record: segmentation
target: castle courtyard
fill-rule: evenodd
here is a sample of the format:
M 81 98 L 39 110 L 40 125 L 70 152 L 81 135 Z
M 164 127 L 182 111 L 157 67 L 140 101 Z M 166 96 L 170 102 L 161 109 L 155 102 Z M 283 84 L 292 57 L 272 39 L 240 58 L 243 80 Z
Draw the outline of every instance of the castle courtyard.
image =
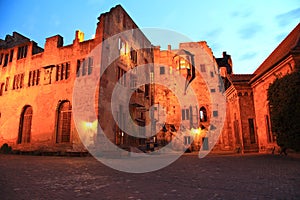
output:
M 47 156 L 7 155 L 0 155 L 0 196 L 2 200 L 9 199 L 131 199 L 300 199 L 300 186 L 300 156 L 296 155 L 281 156 L 277 154 L 251 154 L 209 155 L 202 159 L 198 158 L 196 154 L 185 154 L 175 162 L 163 169 L 151 173 L 133 174 L 117 171 L 105 166 L 92 157 L 69 157 Z

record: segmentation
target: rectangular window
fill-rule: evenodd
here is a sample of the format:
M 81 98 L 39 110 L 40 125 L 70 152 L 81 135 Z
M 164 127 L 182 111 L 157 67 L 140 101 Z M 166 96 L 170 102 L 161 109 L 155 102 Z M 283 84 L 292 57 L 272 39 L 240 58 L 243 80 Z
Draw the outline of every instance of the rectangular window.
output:
M 31 71 L 29 72 L 28 83 L 29 88 L 30 86 L 39 85 L 40 79 L 40 70 L 33 70 L 35 71 Z M 45 72 L 45 77 L 47 76 Z
M 56 81 L 59 81 L 60 79 L 60 73 L 61 75 L 60 66 L 58 65 L 56 65 Z
M 211 77 L 214 77 L 214 72 L 211 71 L 210 73 Z
M 31 76 L 32 72 L 30 70 L 28 80 L 28 86 L 31 86 Z
M 150 85 L 149 84 L 145 84 L 145 95 L 143 96 L 148 97 L 149 97 Z
M 160 72 L 161 76 L 163 74 L 165 74 L 165 67 L 164 66 L 160 66 Z
M 136 64 L 137 64 L 137 51 L 132 48 L 131 47 L 130 56 L 130 57 L 133 63 Z
M 79 77 L 80 75 L 80 71 L 81 61 L 79 60 L 77 60 L 76 73 L 76 77 Z
M 86 74 L 86 59 L 83 59 L 82 64 L 82 76 L 85 76 Z
M 185 109 L 182 109 L 182 120 L 185 120 Z
M 119 38 L 118 43 L 119 54 L 122 55 L 126 55 L 127 52 L 126 51 L 127 45 L 125 41 L 123 39 Z
M 16 74 L 14 77 L 13 84 L 13 89 L 12 87 L 13 91 L 15 89 L 16 81 Z
M 24 82 L 24 74 L 25 73 L 21 74 L 20 81 L 20 88 L 23 88 Z
M 190 136 L 184 136 L 184 144 L 186 145 L 190 145 L 191 143 L 191 141 Z
M 88 59 L 88 75 L 92 74 L 93 66 L 94 62 L 93 64 L 93 59 L 94 58 L 90 57 Z
M 0 53 L 0 65 L 2 65 L 2 61 L 4 56 L 3 52 L 1 55 Z
M 40 79 L 40 70 L 36 70 L 36 77 L 37 75 L 36 80 L 36 85 L 39 85 Z
M 7 77 L 6 78 L 5 91 L 9 90 L 8 89 L 9 83 L 9 79 L 11 78 Z
M 249 127 L 250 138 L 251 144 L 257 143 L 256 142 L 255 132 L 254 125 L 254 120 L 252 119 L 248 119 Z
M 150 72 L 150 83 L 153 83 L 154 81 L 154 73 L 152 72 Z
M 190 114 L 189 109 L 186 109 L 186 119 L 189 120 L 190 118 Z
M 4 64 L 3 67 L 7 66 L 9 57 L 9 54 L 5 54 L 4 60 Z
M 218 115 L 218 111 L 213 111 L 213 117 L 217 117 Z
M 32 86 L 36 85 L 35 84 L 36 76 L 36 72 L 34 71 L 32 71 Z
M 189 114 L 190 115 L 189 109 L 182 109 L 182 120 L 189 120 L 190 118 Z
M 65 76 L 65 65 L 63 64 L 61 64 L 61 68 L 60 72 L 61 72 L 60 76 L 60 80 L 64 80 Z
M 2 96 L 4 91 L 4 85 L 6 84 L 2 83 L 0 85 L 0 96 Z
M 120 67 L 118 67 L 117 75 L 117 79 L 119 82 L 119 84 L 126 86 L 126 71 L 124 70 Z
M 66 66 L 65 80 L 66 79 L 68 79 L 70 74 L 70 65 L 67 61 Z
M 200 64 L 200 71 L 202 72 L 206 72 L 205 64 Z
M 14 51 L 13 48 L 10 52 L 10 57 L 9 62 L 12 62 L 13 58 Z
M 18 50 L 17 59 L 25 58 L 27 55 L 27 50 L 28 46 L 26 45 L 27 46 L 18 47 Z

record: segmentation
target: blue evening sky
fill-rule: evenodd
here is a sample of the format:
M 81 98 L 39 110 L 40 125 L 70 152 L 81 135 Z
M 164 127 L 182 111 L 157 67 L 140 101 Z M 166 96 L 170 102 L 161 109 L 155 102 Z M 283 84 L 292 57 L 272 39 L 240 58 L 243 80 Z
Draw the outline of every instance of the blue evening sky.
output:
M 173 30 L 190 38 L 194 41 L 206 41 L 213 51 L 215 57 L 221 57 L 223 51 L 227 51 L 227 53 L 232 55 L 234 73 L 252 73 L 300 21 L 300 0 L 256 0 L 248 1 L 230 0 L 226 1 L 216 0 L 210 0 L 206 1 L 198 0 L 191 1 L 165 0 L 151 0 L 147 1 L 127 0 L 106 0 L 52 0 L 48 1 L 36 0 L 0 0 L 0 38 L 4 39 L 6 35 L 16 31 L 37 42 L 40 46 L 44 48 L 45 38 L 58 34 L 64 36 L 64 45 L 72 43 L 75 35 L 75 31 L 79 29 L 85 33 L 85 39 L 91 39 L 96 29 L 97 18 L 101 13 L 109 11 L 110 8 L 120 3 L 140 28 L 145 28 L 152 27 Z

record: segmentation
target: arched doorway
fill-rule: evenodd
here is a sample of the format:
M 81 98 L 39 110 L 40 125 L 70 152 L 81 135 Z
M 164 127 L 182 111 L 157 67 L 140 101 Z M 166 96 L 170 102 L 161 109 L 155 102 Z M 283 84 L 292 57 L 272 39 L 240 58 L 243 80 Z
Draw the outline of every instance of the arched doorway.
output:
M 207 112 L 205 108 L 206 107 L 201 107 L 199 111 L 200 122 L 207 122 Z
M 70 142 L 70 138 L 71 122 L 71 105 L 69 101 L 63 101 L 59 104 L 57 112 L 56 131 L 56 143 L 66 143 Z
M 24 143 L 30 143 L 31 131 L 32 118 L 33 110 L 31 106 L 27 105 L 23 107 L 20 118 L 19 131 L 18 135 L 18 139 L 17 143 L 19 144 Z

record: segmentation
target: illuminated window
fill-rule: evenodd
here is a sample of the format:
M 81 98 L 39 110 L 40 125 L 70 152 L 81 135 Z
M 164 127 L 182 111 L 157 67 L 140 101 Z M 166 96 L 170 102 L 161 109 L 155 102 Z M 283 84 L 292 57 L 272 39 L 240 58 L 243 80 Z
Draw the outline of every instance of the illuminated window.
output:
M 56 143 L 66 143 L 70 142 L 71 121 L 71 105 L 69 101 L 62 101 L 58 107 L 57 113 L 56 132 Z
M 150 72 L 150 82 L 153 83 L 154 81 L 154 73 L 152 72 Z
M 25 106 L 23 109 L 21 114 L 19 128 L 18 139 L 17 143 L 19 144 L 24 143 L 30 143 L 31 129 L 32 119 L 33 111 L 31 106 Z
M 171 65 L 169 69 L 169 74 L 171 75 L 173 72 L 173 67 Z
M 206 107 L 201 107 L 199 113 L 200 118 L 200 122 L 207 122 L 207 112 L 205 108 Z
M 190 69 L 190 64 L 187 60 L 183 58 L 179 58 L 179 61 L 177 66 L 177 70 L 186 69 Z
M 119 54 L 122 55 L 126 55 L 127 53 L 127 44 L 123 39 L 119 38 L 118 41 L 118 46 Z

